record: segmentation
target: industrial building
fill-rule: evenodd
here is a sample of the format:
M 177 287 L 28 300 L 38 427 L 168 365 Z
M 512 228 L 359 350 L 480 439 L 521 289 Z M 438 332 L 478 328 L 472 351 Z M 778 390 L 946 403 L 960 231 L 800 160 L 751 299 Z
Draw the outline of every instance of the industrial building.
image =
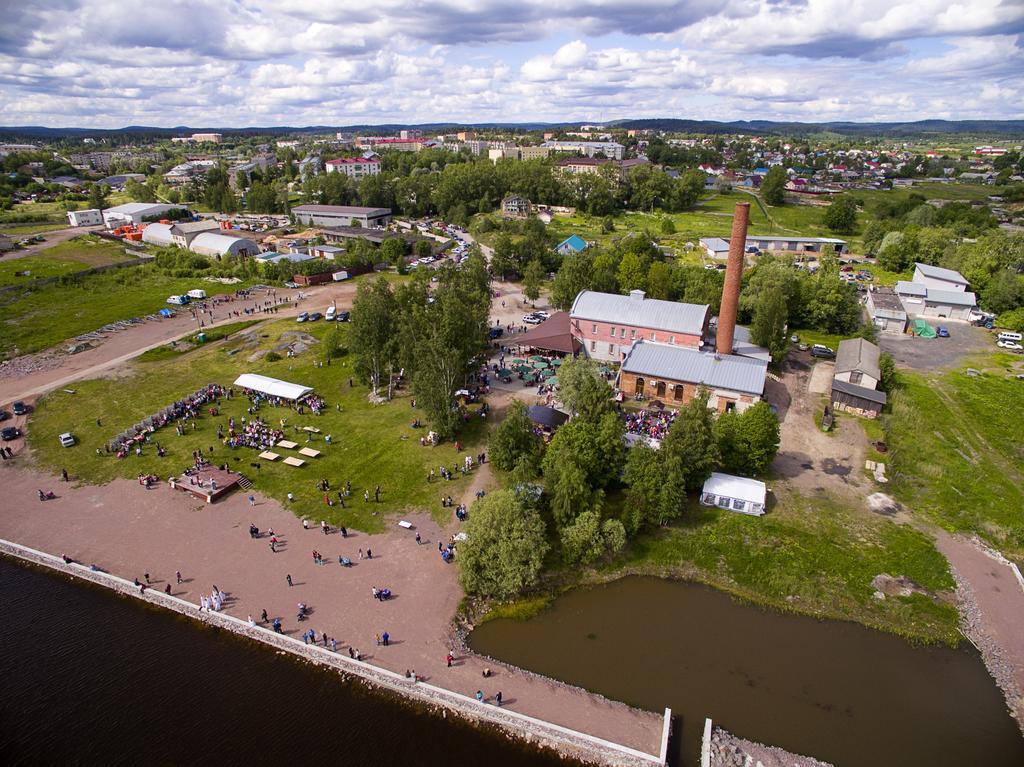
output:
M 102 213 L 104 224 L 109 228 L 115 228 L 121 226 L 144 223 L 146 219 L 153 219 L 173 210 L 182 210 L 183 206 L 179 205 L 156 203 L 143 203 L 133 202 L 105 209 Z
M 102 225 L 104 220 L 102 212 L 98 209 L 89 209 L 78 211 L 67 211 L 68 224 L 73 227 L 98 226 Z
M 833 238 L 773 236 L 759 235 L 747 235 L 746 240 L 746 249 L 754 248 L 762 252 L 811 253 L 820 253 L 826 245 L 831 245 L 837 255 L 845 254 L 848 250 L 848 243 L 844 240 Z M 718 258 L 725 258 L 728 252 L 729 238 L 713 237 L 706 237 L 699 240 L 709 257 Z
M 354 224 L 364 227 L 382 227 L 391 222 L 391 210 L 386 208 L 377 208 L 350 206 L 318 205 L 301 205 L 293 208 L 292 212 L 297 223 L 308 225 L 324 227 L 346 227 Z
M 231 256 L 240 258 L 257 256 L 260 252 L 259 246 L 250 240 L 209 231 L 198 233 L 190 242 L 189 249 L 195 253 L 220 259 L 226 256 Z

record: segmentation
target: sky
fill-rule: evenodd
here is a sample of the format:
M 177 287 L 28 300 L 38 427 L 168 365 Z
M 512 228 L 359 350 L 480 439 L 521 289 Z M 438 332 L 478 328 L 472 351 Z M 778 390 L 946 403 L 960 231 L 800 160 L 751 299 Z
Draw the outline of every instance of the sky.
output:
M 1024 118 L 1024 0 L 515 0 L 4 0 L 0 0 L 0 125 L 115 128 L 129 125 L 215 127 L 562 121 L 602 122 L 615 119 L 665 117 L 714 120 L 865 121 Z

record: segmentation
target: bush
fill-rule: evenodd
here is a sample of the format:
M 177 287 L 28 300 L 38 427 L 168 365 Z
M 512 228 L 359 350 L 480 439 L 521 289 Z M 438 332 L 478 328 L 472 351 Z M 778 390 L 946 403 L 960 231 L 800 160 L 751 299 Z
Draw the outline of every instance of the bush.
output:
M 264 359 L 269 362 L 275 362 L 281 360 L 282 358 L 280 354 L 274 351 L 270 351 L 265 355 Z

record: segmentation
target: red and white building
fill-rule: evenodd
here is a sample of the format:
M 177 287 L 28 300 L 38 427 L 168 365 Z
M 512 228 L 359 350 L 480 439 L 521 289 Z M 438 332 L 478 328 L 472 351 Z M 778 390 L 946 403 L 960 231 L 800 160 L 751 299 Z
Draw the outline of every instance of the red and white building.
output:
M 369 158 L 360 157 L 356 158 L 339 158 L 325 162 L 326 173 L 339 172 L 351 177 L 359 178 L 379 174 L 381 170 L 381 163 L 378 157 Z
M 628 296 L 587 291 L 578 294 L 570 311 L 570 331 L 588 357 L 619 363 L 628 354 L 634 343 L 641 340 L 696 349 L 700 349 L 705 340 L 709 338 L 710 308 L 707 304 L 698 305 L 646 298 L 644 291 L 634 289 Z

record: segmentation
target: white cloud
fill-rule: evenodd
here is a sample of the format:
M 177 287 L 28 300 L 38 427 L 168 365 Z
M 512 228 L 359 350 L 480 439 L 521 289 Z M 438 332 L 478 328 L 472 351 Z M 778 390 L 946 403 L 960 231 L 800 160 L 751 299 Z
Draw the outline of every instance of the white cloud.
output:
M 355 7 L 346 0 L 163 0 L 155 5 L 126 0 L 25 0 L 4 3 L 4 23 L 0 25 L 0 123 L 113 126 L 145 123 L 158 125 L 337 124 L 379 122 L 568 120 L 666 116 L 711 119 L 916 119 L 926 117 L 1020 117 L 1024 100 L 1024 5 L 1018 0 L 696 0 L 388 0 Z

